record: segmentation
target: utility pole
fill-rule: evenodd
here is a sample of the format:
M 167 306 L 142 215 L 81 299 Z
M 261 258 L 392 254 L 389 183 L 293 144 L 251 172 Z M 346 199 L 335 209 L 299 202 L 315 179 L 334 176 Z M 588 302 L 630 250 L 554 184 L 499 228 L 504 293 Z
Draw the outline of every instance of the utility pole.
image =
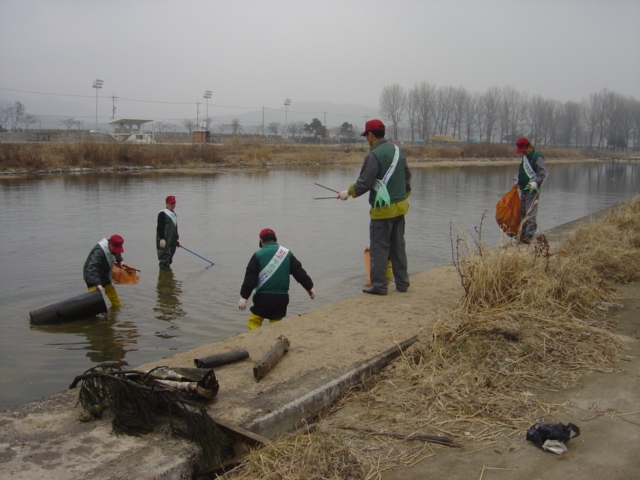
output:
M 96 79 L 93 83 L 92 88 L 96 88 L 96 109 L 95 126 L 95 130 L 98 131 L 98 90 L 102 88 L 104 82 L 100 79 Z
M 288 106 L 290 106 L 292 102 L 292 100 L 288 98 L 284 100 L 285 110 L 285 134 L 287 130 L 287 126 Z
M 208 105 L 208 101 L 211 97 L 212 95 L 212 91 L 208 90 L 204 92 L 203 98 L 204 98 L 207 100 L 206 105 L 206 112 L 207 118 L 206 117 L 207 124 L 207 128 L 205 129 L 209 130 L 209 120 Z
M 116 108 L 115 103 L 117 101 L 117 97 L 115 97 L 115 93 L 113 93 L 111 99 L 112 97 L 112 120 L 115 119 Z

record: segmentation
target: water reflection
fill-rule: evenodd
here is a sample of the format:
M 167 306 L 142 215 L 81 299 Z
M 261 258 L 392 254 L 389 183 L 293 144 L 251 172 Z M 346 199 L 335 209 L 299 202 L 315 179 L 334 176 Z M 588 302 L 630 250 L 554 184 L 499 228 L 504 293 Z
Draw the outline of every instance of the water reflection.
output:
M 180 299 L 182 292 L 182 282 L 176 279 L 173 270 L 164 270 L 159 272 L 156 289 L 157 297 L 156 305 L 153 309 L 155 318 L 167 322 L 172 322 L 186 315 Z M 178 329 L 175 325 L 171 325 L 163 332 L 156 332 L 155 335 L 160 338 L 171 338 L 177 336 L 177 332 L 170 334 L 166 331 Z
M 60 334 L 86 337 L 86 341 L 76 341 L 72 339 L 62 339 L 62 343 L 48 342 L 44 345 L 51 345 L 63 350 L 87 350 L 86 355 L 92 363 L 117 362 L 128 364 L 125 360 L 127 353 L 136 350 L 139 336 L 136 325 L 131 321 L 117 319 L 121 309 L 112 309 L 106 314 L 72 322 L 57 324 L 31 326 L 33 330 L 55 335 Z

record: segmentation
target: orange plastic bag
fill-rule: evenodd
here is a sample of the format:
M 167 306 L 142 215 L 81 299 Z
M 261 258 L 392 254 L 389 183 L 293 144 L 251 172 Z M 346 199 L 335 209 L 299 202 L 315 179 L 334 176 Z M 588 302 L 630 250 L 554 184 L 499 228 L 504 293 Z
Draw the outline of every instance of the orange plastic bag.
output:
M 138 283 L 141 277 L 137 274 L 138 270 L 124 263 L 120 266 L 114 264 L 112 268 L 112 279 L 113 283 L 118 284 L 127 284 L 132 285 Z
M 497 222 L 500 227 L 508 236 L 513 237 L 517 235 L 520 227 L 520 197 L 517 184 L 514 185 L 509 192 L 508 192 L 500 199 L 496 205 L 496 213 L 495 217 Z

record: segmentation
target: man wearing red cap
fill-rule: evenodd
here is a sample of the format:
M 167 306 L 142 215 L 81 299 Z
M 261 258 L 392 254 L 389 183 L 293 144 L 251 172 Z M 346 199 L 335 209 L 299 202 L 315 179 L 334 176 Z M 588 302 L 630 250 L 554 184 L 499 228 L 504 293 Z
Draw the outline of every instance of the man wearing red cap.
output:
M 122 254 L 124 251 L 123 245 L 124 241 L 120 235 L 114 234 L 108 239 L 104 238 L 97 243 L 90 252 L 85 262 L 83 270 L 83 277 L 87 286 L 89 291 L 103 288 L 113 307 L 120 307 L 121 303 L 117 293 L 111 281 L 113 264 L 122 264 Z
M 387 281 L 386 272 L 388 259 L 390 260 L 397 291 L 406 292 L 410 286 L 404 235 L 405 229 L 405 216 L 409 209 L 408 197 L 411 190 L 410 182 L 411 176 L 406 160 L 398 147 L 384 138 L 386 128 L 382 121 L 374 119 L 367 122 L 362 136 L 366 138 L 370 146 L 370 151 L 366 156 L 358 178 L 349 188 L 339 193 L 338 199 L 346 200 L 350 197 L 358 197 L 369 191 L 370 215 L 370 252 L 371 264 L 370 273 L 371 287 L 363 289 L 363 293 L 382 295 L 387 295 Z
M 159 262 L 159 266 L 161 271 L 170 269 L 170 266 L 177 247 L 180 247 L 179 237 L 178 233 L 177 216 L 175 211 L 176 197 L 171 195 L 165 198 L 166 208 L 158 213 L 157 219 L 156 242 L 157 254 Z
M 534 148 L 526 137 L 522 137 L 516 141 L 517 148 L 516 153 L 524 154 L 519 168 L 518 177 L 518 184 L 521 194 L 519 242 L 526 244 L 530 244 L 537 230 L 537 214 L 539 199 L 539 191 L 542 184 L 547 175 L 544 157 Z
M 315 298 L 312 280 L 294 255 L 285 247 L 278 245 L 275 232 L 271 229 L 265 227 L 259 234 L 259 242 L 260 250 L 256 251 L 251 258 L 246 269 L 244 280 L 241 289 L 241 298 L 238 305 L 240 310 L 245 310 L 248 298 L 253 294 L 253 305 L 250 309 L 251 313 L 248 322 L 248 328 L 252 330 L 260 327 L 264 319 L 269 319 L 271 323 L 277 322 L 286 316 L 289 299 L 288 293 L 290 281 L 290 275 L 305 288 L 311 299 Z

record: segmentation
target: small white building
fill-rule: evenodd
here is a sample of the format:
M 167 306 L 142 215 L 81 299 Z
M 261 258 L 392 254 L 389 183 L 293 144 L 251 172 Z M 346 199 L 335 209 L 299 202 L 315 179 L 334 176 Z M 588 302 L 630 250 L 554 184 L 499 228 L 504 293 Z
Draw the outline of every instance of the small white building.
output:
M 143 119 L 134 119 L 124 118 L 109 122 L 110 128 L 109 134 L 120 142 L 141 143 L 154 143 L 154 136 L 152 131 L 148 132 L 144 132 L 144 124 L 153 122 L 153 120 Z

